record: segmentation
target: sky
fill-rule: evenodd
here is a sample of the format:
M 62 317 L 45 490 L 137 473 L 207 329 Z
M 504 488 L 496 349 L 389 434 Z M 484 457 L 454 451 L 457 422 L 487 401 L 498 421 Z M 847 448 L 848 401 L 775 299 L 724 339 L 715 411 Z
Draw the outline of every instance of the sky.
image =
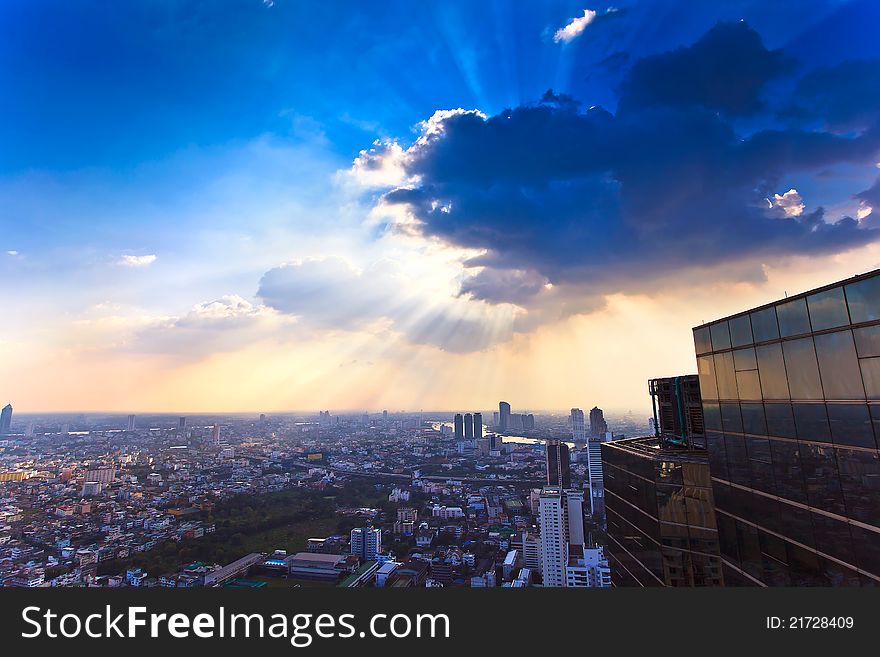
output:
M 219 411 L 489 409 L 505 398 L 517 411 L 599 407 L 646 412 L 647 378 L 695 372 L 692 326 L 880 266 L 880 4 L 863 0 L 742 1 L 654 0 L 607 3 L 474 0 L 353 2 L 291 0 L 9 1 L 0 3 L 0 343 L 0 400 L 22 411 Z

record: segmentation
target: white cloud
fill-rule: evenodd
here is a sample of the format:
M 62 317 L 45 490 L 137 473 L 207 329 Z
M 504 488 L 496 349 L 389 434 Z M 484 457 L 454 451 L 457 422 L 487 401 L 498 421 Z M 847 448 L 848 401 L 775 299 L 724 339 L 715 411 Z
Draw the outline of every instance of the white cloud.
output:
M 150 265 L 156 261 L 157 256 L 154 254 L 153 254 L 139 256 L 133 255 L 122 255 L 117 262 L 118 265 L 128 267 L 145 267 Z
M 573 18 L 566 26 L 556 31 L 553 38 L 555 43 L 563 42 L 568 43 L 580 36 L 589 24 L 595 19 L 597 12 L 586 8 L 582 17 Z
M 805 208 L 802 197 L 796 189 L 791 189 L 781 195 L 775 193 L 772 200 L 768 199 L 771 207 L 777 207 L 782 209 L 786 217 L 796 217 L 801 215 Z
M 7 256 L 8 255 L 14 257 L 19 255 L 19 252 L 16 250 L 10 250 L 6 251 Z

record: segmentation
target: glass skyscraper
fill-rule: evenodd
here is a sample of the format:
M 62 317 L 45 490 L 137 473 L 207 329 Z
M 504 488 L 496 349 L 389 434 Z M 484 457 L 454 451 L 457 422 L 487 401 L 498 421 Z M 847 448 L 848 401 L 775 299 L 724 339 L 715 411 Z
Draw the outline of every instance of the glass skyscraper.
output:
M 625 439 L 601 443 L 608 539 L 607 550 L 613 585 L 618 586 L 720 586 L 724 584 L 709 465 L 705 442 L 699 385 L 696 375 L 650 380 L 649 387 L 656 419 L 657 436 Z
M 880 269 L 697 327 L 694 336 L 725 584 L 730 585 L 803 586 L 872 586 L 880 584 L 880 417 Z

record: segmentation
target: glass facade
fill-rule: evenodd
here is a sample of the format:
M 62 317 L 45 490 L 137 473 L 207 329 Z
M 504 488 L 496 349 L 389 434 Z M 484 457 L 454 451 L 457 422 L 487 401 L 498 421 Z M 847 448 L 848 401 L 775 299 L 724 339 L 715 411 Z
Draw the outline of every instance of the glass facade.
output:
M 693 329 L 721 556 L 726 585 L 809 586 L 874 586 L 880 584 L 880 310 L 880 272 L 875 272 Z
M 607 552 L 614 586 L 723 586 L 722 563 L 719 554 L 719 540 L 707 452 L 701 450 L 665 448 L 658 437 L 615 440 L 601 444 L 605 483 L 605 499 L 608 537 Z

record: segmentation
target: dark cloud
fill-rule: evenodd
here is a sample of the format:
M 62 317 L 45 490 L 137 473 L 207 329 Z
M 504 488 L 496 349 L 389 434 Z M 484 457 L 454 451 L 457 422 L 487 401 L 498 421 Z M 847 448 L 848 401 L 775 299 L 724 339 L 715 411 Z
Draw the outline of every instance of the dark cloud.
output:
M 758 34 L 743 23 L 718 25 L 693 46 L 636 62 L 622 89 L 622 99 L 615 115 L 597 106 L 586 110 L 569 97 L 549 92 L 538 102 L 485 117 L 475 113 L 450 113 L 408 150 L 403 165 L 412 183 L 384 194 L 385 203 L 405 205 L 418 221 L 421 233 L 459 246 L 486 251 L 467 264 L 482 268 L 462 284 L 462 291 L 478 299 L 511 302 L 527 308 L 549 293 L 546 283 L 575 285 L 582 293 L 596 295 L 640 287 L 640 281 L 692 267 L 726 266 L 724 272 L 741 271 L 729 264 L 802 254 L 832 254 L 873 241 L 878 234 L 848 217 L 834 220 L 815 207 L 796 216 L 787 215 L 772 199 L 790 189 L 790 176 L 810 175 L 840 163 L 874 165 L 880 145 L 880 133 L 876 121 L 857 132 L 821 131 L 798 125 L 739 132 L 735 116 L 759 111 L 767 82 L 791 69 L 786 55 L 765 49 Z M 830 109 L 829 126 L 844 116 Z
M 833 67 L 820 69 L 809 74 L 799 81 L 794 96 L 794 103 L 785 114 L 790 117 L 820 119 L 830 129 L 840 131 L 862 130 L 876 127 L 880 118 L 880 59 L 845 62 Z
M 645 58 L 635 63 L 621 87 L 620 108 L 628 110 L 649 107 L 702 107 L 719 110 L 731 115 L 751 114 L 762 108 L 761 94 L 767 82 L 789 71 L 793 64 L 782 51 L 766 49 L 759 35 L 743 22 L 717 24 L 692 46 L 677 49 L 664 54 Z

